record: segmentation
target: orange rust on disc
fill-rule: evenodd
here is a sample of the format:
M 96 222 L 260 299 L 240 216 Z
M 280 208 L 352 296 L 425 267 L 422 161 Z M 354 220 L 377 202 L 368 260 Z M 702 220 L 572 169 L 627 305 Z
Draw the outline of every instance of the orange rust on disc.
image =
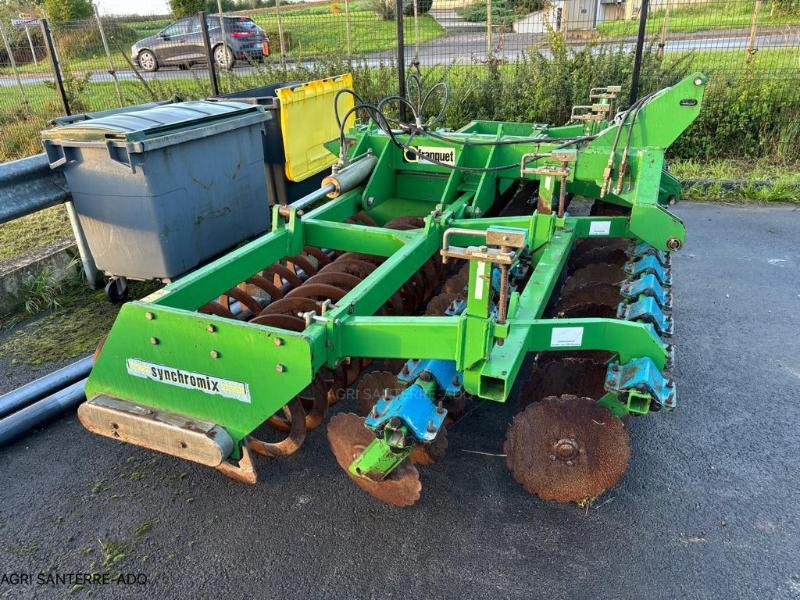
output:
M 412 462 L 419 465 L 431 465 L 440 461 L 445 455 L 448 444 L 446 431 L 443 427 L 431 443 L 417 445 L 411 453 L 409 457 Z
M 383 397 L 386 390 L 388 389 L 391 396 L 395 396 L 400 394 L 405 389 L 406 385 L 397 378 L 395 374 L 387 371 L 373 371 L 363 375 L 358 383 L 356 387 L 356 398 L 358 411 L 361 416 L 365 416 L 371 411 L 377 400 Z
M 202 306 L 197 311 L 204 314 L 209 314 L 223 317 L 232 319 L 236 318 L 234 314 L 229 310 L 216 301 L 212 301 Z
M 317 262 L 320 267 L 329 264 L 333 259 L 320 249 L 315 247 L 309 246 L 305 246 L 303 252 L 307 255 L 314 258 Z
M 307 298 L 321 300 L 328 299 L 334 302 L 338 301 L 346 295 L 347 291 L 333 285 L 317 283 L 317 284 L 307 282 L 301 286 L 290 291 L 286 296 L 287 299 L 294 298 Z
M 618 284 L 626 278 L 626 274 L 622 266 L 605 263 L 595 263 L 577 270 L 567 279 L 561 291 L 561 295 L 565 296 L 578 289 L 599 284 Z
M 529 380 L 524 386 L 519 398 L 521 406 L 527 406 L 532 403 L 540 401 L 547 397 L 557 395 L 562 393 L 573 394 L 580 397 L 601 397 L 605 392 L 604 386 L 607 369 L 606 361 L 579 356 L 580 352 L 573 356 L 564 356 L 560 353 L 542 353 L 533 366 Z
M 444 316 L 446 311 L 453 302 L 458 299 L 458 295 L 453 293 L 443 292 L 429 301 L 426 308 L 425 315 L 430 316 Z
M 362 260 L 354 259 L 343 259 L 340 257 L 324 268 L 319 272 L 344 272 L 361 278 L 365 278 L 377 267 L 373 264 Z
M 350 474 L 348 469 L 351 464 L 374 438 L 373 433 L 364 426 L 364 419 L 352 413 L 339 413 L 329 420 L 327 431 L 329 443 L 338 464 L 360 488 L 382 502 L 400 507 L 411 506 L 419 500 L 422 488 L 417 469 L 407 460 L 400 464 L 383 481 L 376 481 L 363 477 L 356 477 Z
M 261 312 L 259 316 L 270 314 L 285 314 L 298 317 L 300 313 L 315 311 L 319 309 L 318 303 L 311 299 L 307 298 L 289 298 L 287 297 L 269 304 Z M 296 331 L 302 331 L 301 328 Z
M 262 275 L 268 279 L 272 278 L 275 285 L 279 287 L 283 287 L 283 279 L 288 283 L 290 287 L 299 287 L 302 283 L 301 279 L 290 269 L 283 265 L 276 263 L 268 267 L 263 271 Z
M 596 497 L 616 485 L 626 471 L 630 454 L 629 437 L 621 420 L 591 399 L 568 395 L 548 397 L 517 414 L 509 427 L 504 447 L 507 464 L 515 480 L 530 493 L 539 496 L 542 500 L 562 502 L 577 502 Z

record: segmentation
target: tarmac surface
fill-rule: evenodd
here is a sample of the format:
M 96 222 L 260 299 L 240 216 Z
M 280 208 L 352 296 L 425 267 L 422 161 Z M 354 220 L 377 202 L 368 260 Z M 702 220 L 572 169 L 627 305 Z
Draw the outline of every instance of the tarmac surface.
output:
M 687 223 L 689 242 L 673 260 L 678 408 L 670 414 L 655 414 L 631 422 L 632 452 L 630 469 L 619 485 L 587 508 L 546 503 L 526 494 L 511 478 L 501 454 L 505 430 L 517 406 L 483 403 L 449 431 L 448 456 L 438 465 L 421 468 L 424 496 L 414 508 L 398 509 L 380 504 L 348 481 L 335 463 L 322 430 L 310 434 L 302 450 L 289 460 L 257 460 L 261 481 L 253 487 L 233 482 L 213 470 L 88 434 L 70 414 L 0 451 L 0 578 L 0 598 L 65 598 L 70 584 L 38 585 L 39 573 L 143 573 L 147 583 L 90 585 L 74 590 L 76 597 L 221 598 L 757 598 L 800 599 L 800 465 L 797 423 L 800 418 L 800 208 L 782 206 L 760 207 L 684 204 L 674 209 Z M 11 574 L 30 574 L 33 583 L 9 583 Z

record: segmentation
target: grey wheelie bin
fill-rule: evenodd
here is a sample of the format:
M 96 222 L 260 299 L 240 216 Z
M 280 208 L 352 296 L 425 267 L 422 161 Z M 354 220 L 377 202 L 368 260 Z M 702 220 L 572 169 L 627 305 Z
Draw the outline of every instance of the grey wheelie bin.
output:
M 269 220 L 269 205 L 264 168 L 263 150 L 266 121 L 272 117 L 260 106 L 236 102 L 193 101 L 110 115 L 51 128 L 42 132 L 43 143 L 51 168 L 63 170 L 79 222 L 97 266 L 110 278 L 106 291 L 110 300 L 120 300 L 126 295 L 126 279 L 170 281 L 245 240 L 267 231 Z

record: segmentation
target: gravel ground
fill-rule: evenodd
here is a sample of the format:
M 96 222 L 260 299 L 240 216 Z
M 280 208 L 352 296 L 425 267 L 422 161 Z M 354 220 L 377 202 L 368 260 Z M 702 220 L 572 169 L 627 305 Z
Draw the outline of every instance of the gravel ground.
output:
M 0 598 L 60 598 L 68 594 L 70 585 L 36 585 L 39 572 L 105 572 L 104 558 L 113 572 L 144 574 L 144 585 L 92 585 L 73 590 L 76 596 L 173 598 L 470 597 L 523 598 L 800 598 L 800 490 L 797 425 L 800 414 L 800 277 L 800 210 L 790 207 L 741 207 L 689 204 L 676 208 L 687 224 L 690 242 L 674 259 L 678 410 L 633 421 L 631 467 L 619 486 L 587 509 L 543 503 L 514 484 L 501 457 L 467 452 L 498 453 L 516 405 L 483 404 L 449 432 L 450 447 L 445 461 L 422 471 L 423 498 L 414 508 L 401 510 L 381 505 L 349 483 L 335 464 L 322 431 L 311 434 L 302 451 L 287 461 L 258 460 L 261 481 L 255 487 L 238 484 L 202 467 L 87 434 L 70 414 L 0 452 L 0 574 L 31 573 L 34 584 L 0 583 Z

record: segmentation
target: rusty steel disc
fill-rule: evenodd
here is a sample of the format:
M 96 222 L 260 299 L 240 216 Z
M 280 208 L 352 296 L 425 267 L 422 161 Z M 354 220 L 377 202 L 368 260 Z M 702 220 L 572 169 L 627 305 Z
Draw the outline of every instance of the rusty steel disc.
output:
M 525 385 L 519 399 L 521 406 L 527 406 L 532 403 L 540 401 L 547 397 L 565 393 L 582 397 L 600 398 L 605 392 L 604 386 L 607 369 L 607 362 L 590 358 L 551 356 L 544 354 L 534 364 L 530 374 L 530 378 Z
M 299 287 L 292 290 L 286 294 L 285 299 L 302 298 L 307 298 L 322 301 L 327 299 L 333 302 L 337 302 L 346 295 L 347 291 L 333 285 L 320 283 L 314 284 L 310 284 L 306 282 Z
M 621 420 L 591 399 L 570 395 L 548 397 L 517 414 L 509 427 L 504 447 L 507 464 L 515 480 L 529 492 L 547 501 L 578 502 L 597 497 L 615 485 L 625 473 L 630 455 L 629 437 Z
M 263 314 L 263 313 L 250 320 L 250 324 L 261 325 L 292 331 L 302 331 L 305 327 L 305 321 L 299 317 L 287 314 Z
M 199 313 L 214 315 L 231 319 L 236 319 L 235 315 L 229 310 L 223 306 L 219 302 L 213 301 L 200 307 L 198 310 Z
M 596 199 L 593 203 L 590 209 L 590 216 L 625 216 L 630 215 L 631 209 L 628 207 L 618 205 L 608 202 L 602 200 Z
M 590 264 L 605 263 L 623 266 L 630 258 L 628 254 L 630 248 L 630 243 L 626 240 L 617 240 L 612 244 L 592 248 L 588 247 L 579 252 L 574 252 L 570 255 L 568 263 L 568 269 L 571 273 Z
M 385 223 L 383 227 L 388 229 L 403 230 L 410 230 L 424 227 L 424 221 L 421 217 L 409 216 L 399 216 Z
M 317 273 L 317 268 L 306 255 L 302 254 L 287 258 L 287 264 L 291 266 L 292 270 L 299 275 L 298 271 L 298 267 L 305 273 L 306 277 L 310 277 Z
M 430 316 L 444 316 L 446 311 L 453 302 L 458 299 L 458 295 L 454 293 L 443 292 L 430 300 L 426 307 L 425 315 Z
M 311 312 L 312 311 L 316 312 L 320 309 L 318 303 L 311 299 L 307 298 L 285 298 L 268 304 L 262 311 L 259 316 L 267 314 L 285 314 L 299 317 L 299 313 Z
M 393 373 L 399 373 L 403 368 L 408 361 L 405 359 L 383 359 L 382 364 L 383 370 L 392 372 Z
M 468 284 L 469 276 L 468 266 L 465 265 L 456 272 L 455 274 L 448 278 L 444 285 L 443 290 L 444 292 L 456 294 L 462 297 L 465 295 L 465 289 Z
M 366 278 L 377 267 L 373 264 L 359 259 L 343 259 L 340 257 L 323 268 L 320 272 L 332 272 L 332 271 L 349 273 L 362 279 Z
M 318 273 L 305 281 L 303 285 L 318 284 L 325 284 L 335 286 L 341 289 L 349 291 L 359 284 L 362 280 L 354 275 L 348 273 L 332 271 L 332 272 Z
M 427 466 L 438 462 L 445 456 L 448 445 L 446 430 L 442 427 L 437 435 L 431 443 L 417 445 L 408 457 L 414 464 Z
M 362 253 L 352 252 L 345 252 L 338 257 L 337 260 L 358 260 L 370 263 L 377 266 L 386 261 L 385 257 Z
M 331 418 L 327 427 L 327 433 L 330 446 L 338 464 L 360 488 L 382 502 L 400 507 L 411 506 L 419 500 L 422 488 L 417 469 L 407 460 L 397 466 L 387 478 L 381 481 L 376 481 L 363 477 L 356 477 L 350 474 L 348 469 L 353 460 L 359 455 L 374 438 L 373 433 L 365 427 L 363 418 L 351 413 L 339 413 Z
M 364 225 L 373 227 L 377 226 L 376 222 L 366 213 L 364 211 L 360 211 L 353 216 L 354 220 Z
M 372 409 L 378 400 L 384 397 L 387 389 L 392 397 L 400 394 L 405 389 L 406 385 L 398 379 L 394 373 L 386 371 L 372 371 L 361 376 L 356 388 L 356 398 L 358 413 L 362 416 L 366 416 Z
M 291 287 L 299 287 L 302 283 L 301 279 L 291 270 L 285 266 L 278 263 L 268 266 L 262 273 L 262 276 L 273 281 L 274 285 L 280 288 L 284 286 L 284 281 Z
M 303 250 L 304 254 L 309 256 L 316 260 L 318 268 L 325 265 L 329 264 L 332 260 L 328 255 L 319 248 L 311 246 L 306 246 Z
M 246 282 L 262 290 L 269 295 L 271 301 L 279 300 L 284 296 L 283 292 L 271 281 L 259 275 L 254 275 L 247 279 Z
M 226 308 L 230 310 L 231 306 L 231 298 L 237 301 L 253 315 L 257 315 L 262 310 L 262 306 L 251 296 L 243 290 L 237 287 L 234 287 L 222 294 L 219 298 L 219 302 Z
M 556 305 L 556 311 L 569 310 L 571 307 L 584 304 L 597 304 L 607 306 L 614 309 L 615 313 L 617 307 L 622 300 L 619 287 L 615 284 L 603 283 L 599 283 L 578 288 L 574 288 L 562 293 Z
M 430 298 L 439 283 L 439 274 L 435 263 L 430 259 L 423 263 L 422 270 L 423 278 L 425 282 L 425 296 Z
M 575 271 L 565 282 L 561 290 L 561 295 L 564 296 L 570 294 L 575 290 L 589 286 L 600 284 L 619 284 L 627 277 L 623 267 L 619 265 L 604 263 L 595 263 L 584 267 Z

